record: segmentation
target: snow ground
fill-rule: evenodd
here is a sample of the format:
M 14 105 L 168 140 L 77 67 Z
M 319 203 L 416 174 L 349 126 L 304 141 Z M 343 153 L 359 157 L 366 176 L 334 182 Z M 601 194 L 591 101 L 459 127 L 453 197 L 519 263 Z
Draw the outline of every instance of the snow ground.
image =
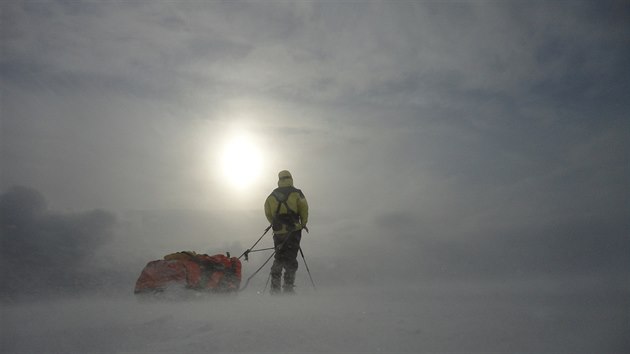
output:
M 525 293 L 504 287 L 468 289 L 449 286 L 431 287 L 415 286 L 345 288 L 301 289 L 300 295 L 275 297 L 250 289 L 233 297 L 216 297 L 182 301 L 139 302 L 133 295 L 106 298 L 98 296 L 3 305 L 1 347 L 3 352 L 22 353 L 52 352 L 59 353 L 145 353 L 292 352 L 565 352 L 626 352 L 629 347 L 627 302 L 619 297 L 584 293 L 573 295 L 555 291 Z

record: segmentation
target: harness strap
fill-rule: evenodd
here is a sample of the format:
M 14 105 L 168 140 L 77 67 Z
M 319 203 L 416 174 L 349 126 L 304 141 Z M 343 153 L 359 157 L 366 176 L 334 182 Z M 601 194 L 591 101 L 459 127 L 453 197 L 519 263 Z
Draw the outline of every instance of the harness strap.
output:
M 274 221 L 276 221 L 287 226 L 291 226 L 287 222 L 286 218 L 283 223 L 282 216 L 289 217 L 291 222 L 295 223 L 299 221 L 299 215 L 288 206 L 287 202 L 289 197 L 292 192 L 300 191 L 296 189 L 292 189 L 294 190 L 289 190 L 286 194 L 277 190 L 273 190 L 272 194 L 278 203 L 275 214 L 273 216 Z M 287 213 L 280 214 L 280 209 L 283 203 L 287 211 Z M 276 230 L 275 227 L 274 225 L 274 230 Z

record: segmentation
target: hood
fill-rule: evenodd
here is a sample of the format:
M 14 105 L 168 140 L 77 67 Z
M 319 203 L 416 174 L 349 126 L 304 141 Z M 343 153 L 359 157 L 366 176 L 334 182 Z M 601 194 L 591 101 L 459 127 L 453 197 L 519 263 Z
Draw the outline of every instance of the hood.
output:
M 290 172 L 286 170 L 284 170 L 279 172 L 278 177 L 279 178 L 278 183 L 278 187 L 286 187 L 293 186 L 293 181 L 292 176 Z

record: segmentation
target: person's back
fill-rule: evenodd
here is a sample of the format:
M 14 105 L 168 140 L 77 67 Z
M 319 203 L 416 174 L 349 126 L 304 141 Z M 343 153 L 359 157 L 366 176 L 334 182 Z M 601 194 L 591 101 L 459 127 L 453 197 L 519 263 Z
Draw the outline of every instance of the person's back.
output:
M 278 186 L 267 198 L 264 205 L 265 215 L 273 227 L 274 237 L 274 244 L 276 251 L 274 262 L 271 269 L 271 292 L 276 293 L 280 292 L 282 272 L 284 268 L 284 292 L 293 292 L 295 276 L 298 266 L 297 255 L 300 248 L 301 230 L 306 228 L 308 220 L 308 204 L 302 191 L 294 187 L 292 176 L 289 171 L 283 170 L 278 175 L 279 179 Z

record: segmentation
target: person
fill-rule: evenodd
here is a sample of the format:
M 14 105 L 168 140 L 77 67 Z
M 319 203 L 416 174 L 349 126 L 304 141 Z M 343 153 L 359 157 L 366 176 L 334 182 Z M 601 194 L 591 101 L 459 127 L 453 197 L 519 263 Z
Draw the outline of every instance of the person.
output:
M 272 226 L 275 252 L 274 261 L 271 268 L 271 294 L 280 294 L 281 286 L 281 278 L 283 278 L 282 291 L 286 293 L 294 293 L 294 287 L 295 275 L 298 268 L 297 256 L 300 249 L 300 243 L 303 229 L 308 232 L 307 224 L 308 220 L 308 203 L 302 191 L 294 187 L 292 174 L 287 169 L 278 173 L 278 187 L 265 199 L 264 208 L 266 217 Z M 284 268 L 284 277 L 281 276 Z

